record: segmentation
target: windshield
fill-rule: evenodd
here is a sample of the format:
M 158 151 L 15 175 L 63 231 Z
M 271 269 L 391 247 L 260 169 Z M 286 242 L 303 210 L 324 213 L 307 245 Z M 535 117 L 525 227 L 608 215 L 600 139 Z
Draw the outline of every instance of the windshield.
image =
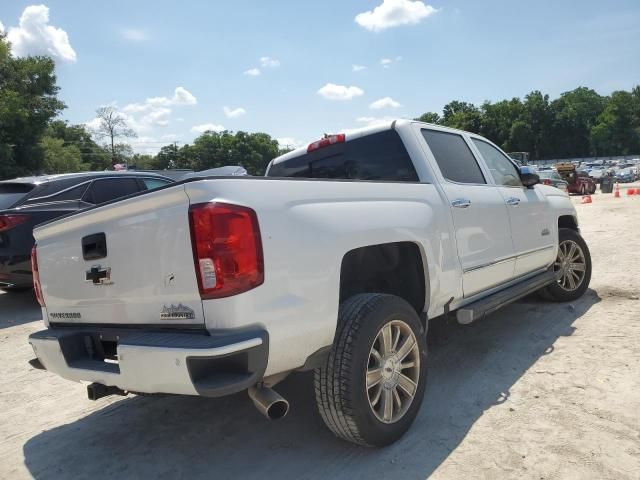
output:
M 35 185 L 27 183 L 0 183 L 0 209 L 6 209 L 13 206 L 35 187 Z

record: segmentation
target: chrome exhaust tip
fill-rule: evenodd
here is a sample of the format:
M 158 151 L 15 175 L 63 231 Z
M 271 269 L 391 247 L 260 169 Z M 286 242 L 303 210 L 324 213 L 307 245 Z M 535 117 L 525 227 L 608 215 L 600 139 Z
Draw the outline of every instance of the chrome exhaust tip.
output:
M 289 410 L 289 402 L 269 387 L 249 387 L 248 392 L 249 396 L 255 405 L 259 412 L 269 419 L 274 420 L 280 419 L 286 416 Z

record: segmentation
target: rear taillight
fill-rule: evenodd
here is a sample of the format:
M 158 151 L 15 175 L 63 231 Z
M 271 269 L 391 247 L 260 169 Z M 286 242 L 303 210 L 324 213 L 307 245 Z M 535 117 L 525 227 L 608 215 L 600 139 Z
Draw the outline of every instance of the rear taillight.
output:
M 543 179 L 542 183 L 545 185 L 551 185 L 551 181 L 548 179 Z
M 246 207 L 222 203 L 205 203 L 191 206 L 189 210 L 190 227 L 195 267 L 201 298 L 206 299 L 227 297 L 247 291 L 262 284 L 264 280 L 264 271 L 262 245 L 258 222 L 255 211 Z
M 307 149 L 307 153 L 311 152 L 330 145 L 338 143 L 344 143 L 346 139 L 345 134 L 343 133 L 341 134 L 329 135 L 325 135 L 325 137 L 308 145 Z
M 38 265 L 37 256 L 37 245 L 34 245 L 31 252 L 31 261 L 33 281 L 34 290 L 37 300 L 41 307 L 45 307 L 44 297 L 43 299 L 41 284 L 40 281 Z
M 0 232 L 6 231 L 11 229 L 20 224 L 28 220 L 29 216 L 24 214 L 7 214 L 5 215 L 0 215 Z

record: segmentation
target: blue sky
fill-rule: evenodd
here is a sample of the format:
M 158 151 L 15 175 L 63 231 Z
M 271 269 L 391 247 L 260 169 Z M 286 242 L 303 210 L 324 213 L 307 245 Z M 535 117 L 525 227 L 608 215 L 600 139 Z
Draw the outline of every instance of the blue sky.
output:
M 541 1 L 413 0 L 303 1 L 137 1 L 81 2 L 46 0 L 45 7 L 31 7 L 35 2 L 4 1 L 0 7 L 1 26 L 18 45 L 18 54 L 52 52 L 56 57 L 60 96 L 68 106 L 62 117 L 73 123 L 90 122 L 98 105 L 115 104 L 138 130 L 137 151 L 153 151 L 166 142 L 188 143 L 205 127 L 266 132 L 288 143 L 305 143 L 326 133 L 351 128 L 385 117 L 414 117 L 426 111 L 438 111 L 453 98 L 476 103 L 524 95 L 535 88 L 554 96 L 581 85 L 590 87 L 602 94 L 640 84 L 640 1 Z M 367 67 L 354 72 L 354 65 Z

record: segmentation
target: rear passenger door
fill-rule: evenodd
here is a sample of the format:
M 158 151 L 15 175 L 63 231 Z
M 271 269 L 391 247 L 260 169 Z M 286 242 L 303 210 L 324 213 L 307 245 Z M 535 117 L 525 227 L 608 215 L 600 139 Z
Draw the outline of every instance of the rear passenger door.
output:
M 515 260 L 507 209 L 503 197 L 495 186 L 488 182 L 465 137 L 459 133 L 435 129 L 420 128 L 420 132 L 426 143 L 427 157 L 447 199 L 453 220 L 456 246 L 462 270 L 463 289 L 465 298 L 508 281 L 512 278 Z
M 472 141 L 485 163 L 496 186 L 503 198 L 508 211 L 511 228 L 514 250 L 517 256 L 514 268 L 514 278 L 545 267 L 552 263 L 555 257 L 554 229 L 551 220 L 551 211 L 544 195 L 535 188 L 527 188 L 522 185 L 518 168 L 508 157 L 497 148 L 483 139 L 472 137 Z

